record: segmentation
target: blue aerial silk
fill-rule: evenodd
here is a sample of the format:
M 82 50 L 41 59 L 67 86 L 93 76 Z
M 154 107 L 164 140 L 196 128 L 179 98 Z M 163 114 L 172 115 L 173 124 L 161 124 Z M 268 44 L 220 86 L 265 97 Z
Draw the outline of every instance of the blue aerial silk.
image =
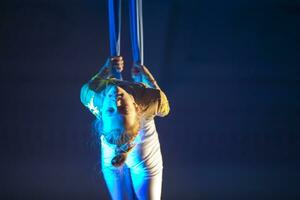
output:
M 130 21 L 131 44 L 132 46 L 133 60 L 135 64 L 138 64 L 143 65 L 144 61 L 143 54 L 143 28 L 142 9 L 142 0 L 128 0 L 130 1 L 129 5 Z
M 133 60 L 134 64 L 137 66 L 143 65 L 144 61 L 143 48 L 143 30 L 142 7 L 142 0 L 129 0 L 130 29 L 131 41 Z M 109 16 L 109 25 L 110 51 L 111 57 L 118 56 L 120 55 L 120 45 L 121 23 L 121 0 L 108 0 Z M 115 78 L 122 79 L 121 73 L 120 73 L 113 69 L 112 73 Z
M 108 4 L 109 24 L 109 31 L 110 49 L 110 53 L 111 57 L 120 56 L 120 43 L 121 23 L 121 0 L 108 0 Z M 116 78 L 122 80 L 122 78 L 121 73 L 116 70 L 113 67 L 112 71 L 112 75 Z
M 144 64 L 143 43 L 143 28 L 142 7 L 142 0 L 129 0 L 129 4 L 130 24 L 131 42 L 132 50 L 133 60 L 135 67 L 139 67 Z M 143 82 L 143 75 L 139 75 L 134 77 L 135 82 Z

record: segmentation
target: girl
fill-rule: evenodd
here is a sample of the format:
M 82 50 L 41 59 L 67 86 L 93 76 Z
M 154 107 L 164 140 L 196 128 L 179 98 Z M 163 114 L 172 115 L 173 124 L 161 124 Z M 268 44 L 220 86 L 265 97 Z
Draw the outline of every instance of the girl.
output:
M 142 82 L 131 82 L 114 79 L 111 73 L 113 69 L 122 72 L 124 64 L 122 56 L 110 58 L 101 69 L 88 83 L 84 84 L 81 90 L 81 101 L 97 118 L 96 128 L 101 136 L 101 158 L 102 170 L 107 187 L 113 200 L 126 199 L 145 199 L 156 200 L 160 199 L 161 194 L 162 174 L 163 167 L 159 141 L 154 121 L 154 116 L 166 116 L 169 112 L 169 105 L 165 94 L 160 88 L 151 74 L 145 66 L 138 66 L 136 65 L 132 67 L 132 78 Z

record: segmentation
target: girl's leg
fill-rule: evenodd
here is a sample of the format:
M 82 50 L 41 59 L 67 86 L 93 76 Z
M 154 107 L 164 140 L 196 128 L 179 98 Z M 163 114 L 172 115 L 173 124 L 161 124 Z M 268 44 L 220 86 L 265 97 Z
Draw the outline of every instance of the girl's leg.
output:
M 143 129 L 144 132 L 140 132 L 140 137 L 143 137 L 143 142 L 136 145 L 132 152 L 129 153 L 126 162 L 130 169 L 130 173 L 135 194 L 139 200 L 161 200 L 162 179 L 163 169 L 163 164 L 158 137 L 155 129 L 155 125 L 153 120 L 148 122 L 148 124 L 144 124 Z
M 130 171 L 133 184 L 133 186 L 137 199 L 142 200 L 160 200 L 161 198 L 162 177 L 162 167 L 161 169 L 157 174 L 153 175 L 149 175 L 147 172 L 138 170 L 132 170 Z
M 135 199 L 134 196 L 130 174 L 128 167 L 124 165 L 118 168 L 113 166 L 112 167 L 111 160 L 115 155 L 115 150 L 106 143 L 102 137 L 101 138 L 101 155 L 102 173 L 111 197 L 114 200 L 131 200 Z
M 102 170 L 104 178 L 105 181 L 111 197 L 114 200 L 131 200 L 135 199 L 132 186 L 129 170 L 126 166 L 121 167 L 117 168 L 111 167 L 103 168 Z

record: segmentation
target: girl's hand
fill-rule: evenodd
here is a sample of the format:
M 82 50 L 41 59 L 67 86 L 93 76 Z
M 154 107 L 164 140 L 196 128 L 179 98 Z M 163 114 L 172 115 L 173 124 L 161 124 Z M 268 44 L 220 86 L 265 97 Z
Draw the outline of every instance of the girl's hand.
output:
M 135 64 L 134 63 L 131 69 L 132 76 L 135 76 L 139 74 L 140 72 L 141 74 L 141 69 L 142 71 L 141 65 Z
M 160 89 L 153 76 L 147 68 L 143 65 L 134 64 L 131 70 L 131 74 L 134 81 L 137 82 L 143 83 L 152 88 L 159 89 Z
M 142 78 L 144 73 L 142 66 L 137 64 L 134 64 L 131 69 L 131 74 L 132 78 L 135 82 L 139 82 L 141 83 L 143 82 Z
M 109 59 L 109 66 L 112 68 L 116 69 L 118 72 L 122 72 L 124 69 L 124 61 L 122 56 L 115 56 L 117 57 L 113 57 Z

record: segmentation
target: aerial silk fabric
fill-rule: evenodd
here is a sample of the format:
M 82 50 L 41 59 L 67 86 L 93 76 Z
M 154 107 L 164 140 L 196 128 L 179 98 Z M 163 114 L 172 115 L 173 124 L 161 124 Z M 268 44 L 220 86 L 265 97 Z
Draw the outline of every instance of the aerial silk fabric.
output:
M 110 51 L 110 55 L 111 57 L 120 56 L 120 42 L 121 36 L 120 38 L 121 30 L 121 0 L 108 0 L 109 27 L 109 31 Z M 113 68 L 112 71 L 112 75 L 116 78 L 122 80 L 122 76 L 120 72 Z
M 130 31 L 132 51 L 132 55 L 134 64 L 140 65 L 144 65 L 143 34 L 143 28 L 142 5 L 142 0 L 129 0 L 129 5 L 130 27 Z M 109 29 L 110 51 L 110 57 L 120 56 L 120 52 L 121 30 L 121 0 L 108 0 L 109 25 Z M 121 73 L 113 69 L 113 76 L 118 79 L 122 79 Z

